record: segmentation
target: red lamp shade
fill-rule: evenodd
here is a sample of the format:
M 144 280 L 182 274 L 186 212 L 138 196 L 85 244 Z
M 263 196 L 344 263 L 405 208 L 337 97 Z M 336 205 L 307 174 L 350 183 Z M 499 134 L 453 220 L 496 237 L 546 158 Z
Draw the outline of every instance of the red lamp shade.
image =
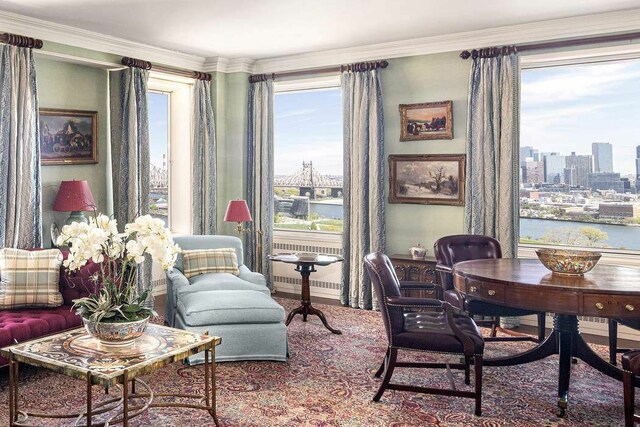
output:
M 83 181 L 62 181 L 54 203 L 53 210 L 56 211 L 68 212 L 81 211 L 91 211 L 96 208 L 96 204 L 87 181 L 81 180 Z
M 252 218 L 245 200 L 230 200 L 225 214 L 224 221 L 229 222 L 248 222 L 252 221 Z

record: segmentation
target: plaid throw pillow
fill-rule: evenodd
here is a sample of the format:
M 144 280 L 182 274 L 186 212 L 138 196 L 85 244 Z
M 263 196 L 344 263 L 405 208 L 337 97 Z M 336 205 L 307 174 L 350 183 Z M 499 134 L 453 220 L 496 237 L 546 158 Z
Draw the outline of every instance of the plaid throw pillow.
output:
M 10 309 L 30 307 L 57 307 L 63 305 L 63 299 L 59 289 L 59 279 L 62 255 L 58 249 L 38 251 L 31 251 L 8 248 L 2 248 L 0 252 L 0 309 Z
M 186 250 L 182 251 L 184 274 L 187 278 L 206 273 L 230 273 L 237 276 L 239 275 L 239 268 L 235 249 L 231 248 L 222 248 L 220 249 L 192 250 Z

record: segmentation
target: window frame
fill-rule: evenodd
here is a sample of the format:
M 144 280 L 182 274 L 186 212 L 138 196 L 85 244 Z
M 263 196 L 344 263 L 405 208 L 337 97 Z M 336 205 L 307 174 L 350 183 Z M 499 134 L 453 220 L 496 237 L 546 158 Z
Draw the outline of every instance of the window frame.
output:
M 148 92 L 157 92 L 169 94 L 168 135 L 168 187 L 169 202 L 168 211 L 168 227 L 174 235 L 185 234 L 192 234 L 192 195 L 191 174 L 192 164 L 191 159 L 193 107 L 193 91 L 194 83 L 192 79 L 160 73 L 151 71 L 148 83 Z
M 168 198 L 167 215 L 167 227 L 172 230 L 171 223 L 172 216 L 171 207 L 171 185 L 172 177 L 171 158 L 172 160 L 171 151 L 171 105 L 172 101 L 171 92 L 166 90 L 161 90 L 153 88 L 149 88 L 148 93 L 153 93 L 167 95 L 167 145 L 166 149 L 167 177 L 167 194 Z
M 341 81 L 339 75 L 329 75 L 300 79 L 295 79 L 283 80 L 274 82 L 274 103 L 276 95 L 280 93 L 289 93 L 315 91 L 338 88 L 341 89 Z M 271 224 L 274 237 L 285 239 L 288 238 L 300 238 L 301 235 L 307 234 L 320 242 L 335 242 L 342 241 L 343 232 L 338 232 L 315 230 L 303 230 L 281 229 L 275 227 L 275 223 Z M 275 116 L 274 118 L 274 127 L 275 125 Z M 274 144 L 276 143 L 274 137 Z
M 524 54 L 520 55 L 518 72 L 528 69 L 536 69 L 575 65 L 584 65 L 598 63 L 640 59 L 640 44 L 627 44 L 616 46 L 597 46 L 581 49 L 559 50 L 549 52 Z M 537 259 L 536 250 L 543 248 L 568 249 L 594 251 L 602 253 L 601 264 L 640 267 L 640 250 L 629 250 L 610 248 L 602 248 L 571 246 L 535 244 L 529 243 L 522 244 L 518 240 L 518 258 L 529 259 Z M 518 231 L 520 226 L 520 202 L 518 197 L 516 208 L 518 212 Z M 520 149 L 520 142 L 517 148 Z

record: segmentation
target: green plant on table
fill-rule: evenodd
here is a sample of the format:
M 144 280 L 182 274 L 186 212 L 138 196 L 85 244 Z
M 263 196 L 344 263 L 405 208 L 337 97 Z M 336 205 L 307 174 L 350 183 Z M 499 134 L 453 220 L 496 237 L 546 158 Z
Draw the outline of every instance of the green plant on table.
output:
M 77 313 L 86 319 L 96 322 L 125 322 L 141 320 L 151 315 L 157 315 L 152 309 L 144 307 L 144 303 L 153 289 L 138 290 L 138 270 L 146 255 L 159 264 L 167 271 L 172 269 L 180 249 L 173 241 L 170 231 L 165 227 L 163 221 L 147 215 L 136 218 L 134 222 L 126 224 L 124 233 L 118 233 L 117 221 L 105 215 L 96 215 L 88 224 L 75 222 L 64 226 L 56 244 L 69 246 L 69 254 L 63 265 L 69 272 L 77 271 L 91 261 L 100 265 L 100 271 L 91 278 L 95 285 L 96 291 L 88 296 L 73 300 Z

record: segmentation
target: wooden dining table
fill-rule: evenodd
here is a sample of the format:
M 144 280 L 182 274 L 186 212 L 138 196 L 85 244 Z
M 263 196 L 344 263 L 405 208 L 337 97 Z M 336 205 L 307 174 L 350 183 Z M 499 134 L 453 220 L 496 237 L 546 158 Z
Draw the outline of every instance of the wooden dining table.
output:
M 580 334 L 578 316 L 587 316 L 609 318 L 629 318 L 640 317 L 640 269 L 598 264 L 593 270 L 581 276 L 565 276 L 552 273 L 536 259 L 488 259 L 459 262 L 453 266 L 454 285 L 457 291 L 470 298 L 517 308 L 554 313 L 553 329 L 543 342 L 526 352 L 510 356 L 485 359 L 484 366 L 509 366 L 532 362 L 555 354 L 559 355 L 557 416 L 564 417 L 568 406 L 572 357 L 579 359 L 608 376 L 621 380 L 623 371 L 607 362 L 591 349 Z

